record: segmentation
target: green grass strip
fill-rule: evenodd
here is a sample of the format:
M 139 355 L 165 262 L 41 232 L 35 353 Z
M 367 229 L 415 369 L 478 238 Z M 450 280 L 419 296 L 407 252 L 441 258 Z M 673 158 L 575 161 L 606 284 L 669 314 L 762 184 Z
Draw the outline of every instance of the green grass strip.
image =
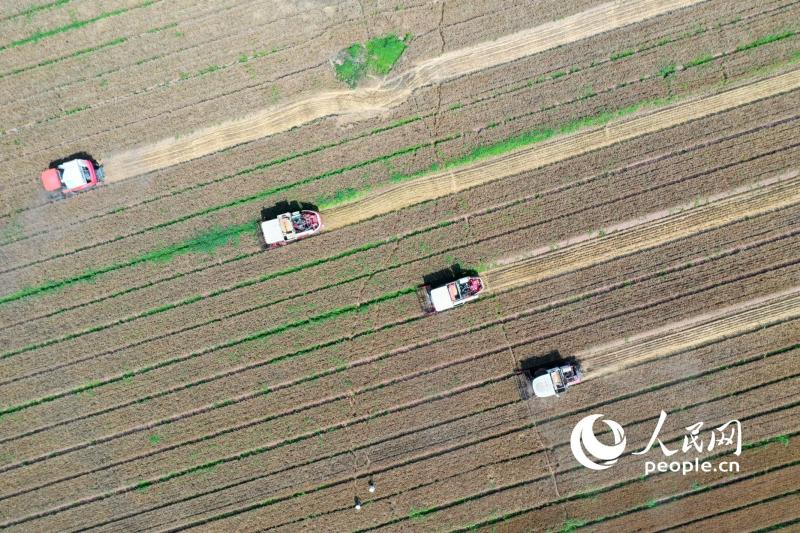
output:
M 24 288 L 16 292 L 0 297 L 0 305 L 32 296 L 52 292 L 77 283 L 90 281 L 103 274 L 150 261 L 166 261 L 177 255 L 195 252 L 207 252 L 216 248 L 230 240 L 235 240 L 247 233 L 255 234 L 257 230 L 255 222 L 250 222 L 240 225 L 217 229 L 186 242 L 177 244 L 144 254 L 131 260 L 91 270 L 62 280 L 50 281 Z M 194 218 L 232 207 L 262 200 L 288 190 L 349 171 L 416 151 L 430 145 L 426 143 L 400 149 L 395 152 L 333 170 L 295 182 L 270 189 L 223 204 L 211 207 L 143 230 L 138 233 L 167 227 Z
M 660 106 L 672 102 L 675 98 L 649 99 L 617 110 L 602 112 L 592 116 L 579 118 L 553 128 L 533 130 L 496 143 L 475 148 L 468 154 L 450 159 L 442 165 L 435 163 L 428 168 L 414 173 L 392 175 L 391 182 L 397 182 L 411 180 L 436 171 L 463 166 L 480 160 L 505 154 L 513 150 L 529 146 L 549 139 L 557 135 L 572 133 L 581 129 L 600 126 L 620 117 L 628 115 L 645 108 Z M 79 282 L 85 282 L 112 271 L 149 261 L 167 260 L 179 253 L 189 253 L 203 248 L 196 243 L 191 241 L 145 254 L 132 260 L 89 271 L 64 280 L 47 282 L 22 289 L 16 292 L 0 297 L 0 305 L 34 295 L 51 292 Z M 223 204 L 214 206 L 149 228 L 145 231 L 167 227 L 186 220 L 236 206 L 262 200 L 279 193 L 329 177 L 402 155 L 415 152 L 430 145 L 426 143 L 404 148 L 395 152 L 333 170 L 295 182 L 270 189 Z M 369 188 L 350 190 L 337 198 L 336 196 L 323 203 L 328 208 L 354 201 L 368 193 Z M 227 238 L 237 238 L 243 234 L 254 230 L 251 223 L 216 231 L 226 233 Z M 217 240 L 213 235 L 197 237 L 194 241 Z M 457 138 L 461 135 L 457 134 L 438 141 L 443 142 Z
M 226 293 L 281 277 L 331 261 L 337 260 L 379 247 L 395 241 L 400 237 L 392 237 L 385 240 L 366 244 L 331 256 L 311 261 L 258 277 L 240 282 L 225 288 L 219 289 L 204 295 L 195 295 L 179 301 L 152 308 L 136 315 L 60 337 L 29 345 L 16 350 L 0 354 L 0 360 L 30 351 L 77 338 L 115 326 L 131 322 L 141 318 L 152 316 L 167 311 L 221 295 Z M 444 227 L 441 224 L 435 227 Z
M 0 47 L 0 51 L 2 51 L 28 44 L 35 43 L 49 37 L 81 28 L 100 20 L 120 15 L 133 10 L 150 6 L 161 0 L 149 0 L 145 2 L 129 8 L 122 8 L 107 12 L 104 12 L 97 16 L 89 19 L 79 20 L 74 21 L 66 25 L 48 30 L 39 31 L 24 38 L 12 42 L 6 45 Z
M 736 52 L 740 52 L 753 49 L 763 45 L 778 41 L 795 36 L 797 31 L 789 30 L 784 32 L 765 36 L 745 44 L 738 46 L 735 50 Z
M 535 129 L 492 144 L 476 147 L 467 154 L 446 160 L 443 164 L 435 163 L 425 169 L 409 174 L 395 174 L 389 178 L 391 182 L 396 183 L 414 179 L 443 170 L 452 169 L 465 166 L 475 162 L 489 158 L 502 156 L 512 151 L 530 146 L 550 139 L 556 136 L 570 134 L 588 128 L 601 126 L 621 117 L 632 114 L 642 109 L 662 106 L 674 102 L 677 97 L 656 99 L 648 99 L 629 106 L 611 111 L 604 111 L 592 116 L 578 118 L 553 128 Z M 333 207 L 358 200 L 367 194 L 372 188 L 356 189 L 348 188 L 327 199 L 323 204 L 327 208 Z
M 55 0 L 55 1 L 45 4 L 34 6 L 16 14 L 8 16 L 0 20 L 3 21 L 11 20 L 22 17 L 30 17 L 36 13 L 57 8 L 71 2 L 73 0 Z
M 1 74 L 0 75 L 0 79 L 25 72 L 42 67 L 91 53 L 121 44 L 128 40 L 124 36 L 105 43 L 87 48 L 85 48 L 69 54 L 55 58 L 50 59 L 31 65 L 25 67 L 21 67 L 11 71 Z
M 106 385 L 115 383 L 141 375 L 213 352 L 282 333 L 287 331 L 320 323 L 345 314 L 361 311 L 377 304 L 394 299 L 415 292 L 417 287 L 409 287 L 385 294 L 360 304 L 353 304 L 334 309 L 308 318 L 273 327 L 250 334 L 235 340 L 229 341 L 183 356 L 161 361 L 142 368 L 109 378 L 94 381 L 67 391 L 46 396 L 20 404 L 0 409 L 0 416 L 17 412 L 39 405 L 44 404 L 69 395 L 90 391 Z

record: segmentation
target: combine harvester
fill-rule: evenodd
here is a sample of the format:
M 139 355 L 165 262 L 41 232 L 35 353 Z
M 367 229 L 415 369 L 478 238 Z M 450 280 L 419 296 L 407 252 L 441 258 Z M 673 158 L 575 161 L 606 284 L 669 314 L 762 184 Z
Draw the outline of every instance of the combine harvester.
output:
M 582 379 L 582 375 L 579 368 L 576 364 L 566 364 L 545 370 L 534 371 L 527 369 L 523 369 L 519 371 L 519 382 L 521 395 L 523 399 L 528 400 L 532 395 L 541 398 L 554 396 L 558 397 L 560 393 L 564 392 L 571 386 L 581 383 Z
M 272 249 L 310 236 L 320 232 L 323 228 L 322 217 L 318 212 L 310 210 L 301 210 L 279 214 L 276 218 L 261 221 L 261 239 L 266 249 Z
M 41 174 L 40 178 L 44 188 L 52 199 L 61 199 L 94 188 L 104 180 L 104 173 L 102 167 L 90 159 L 80 158 L 68 158 L 68 159 L 52 163 L 50 167 Z
M 457 306 L 476 299 L 485 288 L 485 284 L 481 278 L 476 276 L 466 276 L 441 286 L 431 289 L 431 285 L 423 285 L 417 289 L 417 294 L 422 308 L 425 313 L 431 313 L 445 311 Z

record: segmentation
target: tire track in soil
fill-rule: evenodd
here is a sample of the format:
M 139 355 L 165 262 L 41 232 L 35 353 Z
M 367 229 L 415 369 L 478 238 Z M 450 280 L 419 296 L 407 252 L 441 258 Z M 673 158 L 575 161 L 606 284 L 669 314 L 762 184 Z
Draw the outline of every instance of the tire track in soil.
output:
M 548 476 L 546 468 L 543 468 L 539 479 L 546 479 Z M 517 429 L 519 430 L 529 430 L 532 424 L 528 424 Z M 389 496 L 385 496 L 381 495 L 379 499 L 387 498 L 391 497 L 394 502 L 395 498 L 393 498 L 394 494 L 390 494 Z M 350 509 L 344 507 L 340 509 L 345 512 L 351 511 Z M 758 356 L 752 358 L 751 362 L 760 360 Z M 723 370 L 724 372 L 725 367 L 724 366 L 720 367 L 717 367 L 717 371 Z M 559 441 L 559 446 L 564 446 L 566 442 Z M 324 490 L 328 490 L 328 487 L 324 487 L 323 491 Z M 381 487 L 383 487 L 385 483 L 381 483 Z M 738 381 L 734 380 L 735 383 L 741 383 Z M 441 490 L 436 492 L 438 493 L 442 492 Z
M 585 361 L 586 380 L 618 372 L 625 368 L 639 364 L 651 358 L 660 357 L 675 352 L 717 342 L 730 336 L 736 336 L 781 322 L 785 322 L 800 317 L 800 286 L 785 291 L 698 316 L 691 317 L 676 324 L 669 324 L 655 330 L 633 336 L 625 341 L 617 341 L 610 345 L 597 347 L 574 354 L 579 361 Z
M 569 17 L 473 46 L 454 51 L 418 64 L 405 73 L 389 78 L 376 87 L 364 88 L 348 91 L 336 91 L 309 96 L 247 117 L 202 130 L 179 139 L 166 139 L 161 142 L 104 157 L 109 181 L 117 181 L 193 159 L 233 146 L 271 135 L 331 115 L 352 115 L 356 117 L 384 111 L 405 101 L 416 89 L 445 80 L 513 61 L 542 51 L 696 4 L 702 0 L 631 0 L 622 4 L 610 2 Z
M 484 273 L 487 288 L 495 292 L 502 292 L 513 287 L 532 283 L 638 251 L 658 246 L 729 224 L 737 220 L 792 206 L 800 202 L 800 181 L 797 170 L 756 184 L 709 197 L 704 205 L 688 204 L 671 209 L 655 212 L 636 220 L 629 220 L 609 228 L 608 235 L 599 236 L 580 236 L 574 239 L 560 242 L 551 247 L 535 250 L 532 257 L 511 259 L 504 265 Z
M 474 493 L 470 496 L 435 506 L 435 508 L 444 509 L 458 508 L 464 504 L 481 501 L 484 506 L 489 504 L 484 498 L 490 499 L 493 494 L 512 502 L 516 499 L 500 493 L 511 492 L 518 488 L 527 495 L 521 501 L 530 502 L 530 490 L 537 489 L 536 494 L 540 493 L 542 486 L 546 481 L 546 476 L 538 476 L 538 477 L 496 489 Z M 638 459 L 634 461 L 630 460 L 630 454 L 623 455 L 611 474 L 604 473 L 602 478 L 595 477 L 594 481 L 606 490 L 600 489 L 601 494 L 609 489 L 613 490 L 614 486 L 620 484 L 620 479 L 633 482 L 641 478 L 641 464 Z M 561 502 L 545 501 L 539 501 L 534 508 L 540 508 L 558 503 L 568 503 L 573 500 L 575 496 L 585 490 L 586 471 L 584 467 L 575 465 L 574 460 L 568 460 L 569 465 L 559 473 L 564 478 L 570 488 Z M 773 403 L 762 402 L 757 405 L 768 409 L 753 412 L 739 417 L 747 427 L 752 428 L 753 424 L 747 424 L 748 421 L 762 417 L 773 418 L 775 413 L 797 407 L 798 401 L 782 403 L 776 408 Z M 739 411 L 735 407 L 738 402 L 744 402 L 749 399 L 750 403 L 758 401 L 760 395 L 758 389 L 751 388 L 747 394 L 736 397 L 724 396 L 716 403 L 732 404 L 732 408 L 728 408 L 726 413 Z M 646 421 L 639 422 L 641 437 L 635 440 L 639 443 L 633 448 L 639 447 L 643 448 L 651 433 L 655 419 L 651 418 Z M 673 431 L 674 438 L 663 438 L 665 444 L 673 448 L 677 444 L 679 448 L 685 432 L 681 431 Z M 380 525 L 402 527 L 402 523 L 408 520 L 408 515 L 371 527 L 380 527 Z M 772 384 L 771 390 L 765 388 L 760 390 L 773 395 L 780 392 L 786 384 L 779 381 Z M 553 511 L 558 513 L 558 517 L 554 516 L 548 517 L 549 527 L 562 522 L 563 510 L 558 508 Z M 751 431 L 747 436 L 751 439 L 766 436 L 762 433 Z M 715 415 L 715 421 L 709 424 L 725 422 L 728 418 L 721 418 L 726 415 Z M 454 518 L 462 524 L 468 520 L 454 509 L 458 517 Z M 687 409 L 684 418 L 688 423 L 691 410 Z M 787 381 L 794 382 L 798 380 L 796 373 Z M 609 507 L 604 508 L 600 507 L 602 515 L 608 513 Z M 568 436 L 563 442 L 562 448 L 568 448 Z M 626 435 L 630 433 L 631 425 L 626 423 Z M 501 503 L 497 508 L 510 510 Z M 701 413 L 700 417 L 708 421 L 708 417 Z M 721 455 L 730 454 L 730 450 L 725 450 Z M 536 482 L 540 483 L 535 487 L 530 486 Z M 569 431 L 565 427 L 561 432 Z M 631 437 L 629 436 L 629 449 L 631 442 Z M 487 511 L 484 516 L 491 514 Z M 631 412 L 637 412 L 635 408 Z M 647 424 L 647 428 L 641 427 Z M 570 452 L 564 450 L 565 454 Z M 742 383 L 741 379 L 737 384 Z M 782 429 L 785 430 L 785 424 Z M 702 408 L 702 404 L 698 407 Z
M 793 71 L 713 95 L 678 104 L 643 115 L 610 123 L 602 127 L 580 132 L 511 152 L 500 157 L 480 161 L 465 167 L 435 173 L 369 193 L 361 200 L 328 210 L 325 214 L 327 232 L 397 210 L 538 168 L 643 135 L 667 129 L 736 107 L 800 88 L 800 70 Z
M 227 371 L 212 379 L 218 379 L 223 378 L 227 376 L 256 368 L 261 366 L 265 363 L 258 363 L 253 365 L 249 365 L 240 368 L 236 368 L 231 371 Z M 122 406 L 118 405 L 112 408 L 108 408 L 100 411 L 93 414 L 93 416 L 104 413 L 123 407 L 129 404 L 123 404 Z M 191 383 L 187 385 L 182 385 L 176 389 L 175 388 L 169 389 L 163 393 L 165 394 L 177 392 L 191 385 Z M 614 286 L 610 287 L 602 287 L 600 290 L 601 293 L 606 292 L 615 288 L 619 288 L 619 286 L 625 286 L 618 283 Z M 248 394 L 242 397 L 238 397 L 234 400 L 239 401 L 243 401 L 258 395 L 259 394 Z M 706 259 L 695 262 L 694 265 L 702 264 L 711 260 L 711 258 L 706 258 Z M 55 428 L 54 427 L 62 425 L 70 420 L 63 420 L 54 426 L 47 426 Z M 207 408 L 193 414 L 198 414 L 209 410 L 209 408 Z M 567 299 L 561 302 L 562 305 L 571 301 L 571 299 Z M 133 399 L 131 404 L 135 404 L 141 399 Z M 730 255 L 726 253 L 722 253 L 716 257 L 719 258 L 725 255 Z M 292 385 L 297 383 L 296 380 L 292 380 L 288 385 Z M 734 250 L 729 252 L 735 254 L 739 248 L 735 248 Z M 199 383 L 206 383 L 209 379 L 204 379 Z M 459 331 L 453 334 L 457 336 L 461 334 Z M 526 314 L 524 313 L 521 315 L 518 313 L 514 316 L 522 316 Z M 127 431 L 122 434 L 123 436 L 131 432 Z M 677 270 L 679 271 L 686 266 L 682 267 L 678 267 Z M 396 352 L 396 350 L 392 350 L 394 351 L 389 352 L 390 355 Z M 323 372 L 322 376 L 327 374 L 330 372 Z M 101 439 L 99 442 L 109 440 L 107 439 Z M 406 351 L 404 349 L 401 349 L 399 353 Z M 72 449 L 70 448 L 64 451 L 69 451 Z M 24 435 L 19 435 L 16 437 L 21 437 Z M 663 272 L 666 276 L 667 271 Z M 675 269 L 667 269 L 671 271 Z M 139 431 L 143 430 L 139 427 Z M 152 425 L 151 423 L 147 428 Z M 767 240 L 773 240 L 772 238 Z M 748 249 L 748 246 L 744 247 Z M 646 279 L 649 276 L 645 276 Z M 598 291 L 592 291 L 593 293 Z M 169 423 L 169 420 L 165 421 Z M 41 428 L 37 432 L 43 429 Z M 302 378 L 300 381 L 303 382 Z M 113 438 L 113 434 L 111 437 Z
M 484 275 L 489 289 L 499 293 L 510 288 L 535 282 L 622 256 L 683 238 L 757 215 L 789 206 L 800 201 L 800 188 L 795 174 L 789 174 L 765 180 L 753 191 L 746 187 L 710 198 L 707 204 L 692 209 L 690 205 L 680 206 L 678 214 L 663 217 L 666 211 L 661 211 L 644 218 L 652 222 L 629 221 L 620 225 L 621 230 L 603 238 L 586 239 L 550 253 L 514 262 L 499 269 L 489 271 Z M 362 283 L 360 291 L 364 289 L 367 283 Z M 81 359 L 70 364 L 79 364 Z

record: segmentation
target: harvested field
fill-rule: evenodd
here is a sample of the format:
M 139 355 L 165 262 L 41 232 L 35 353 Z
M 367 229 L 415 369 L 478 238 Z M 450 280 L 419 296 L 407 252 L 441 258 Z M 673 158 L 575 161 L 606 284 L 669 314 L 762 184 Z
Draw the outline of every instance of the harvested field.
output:
M 800 3 L 789 1 L 682 0 L 495 2 L 340 2 L 61 0 L 0 6 L 0 92 L 11 96 L 0 108 L 6 118 L 0 140 L 0 373 L 0 528 L 12 531 L 618 531 L 788 529 L 797 526 L 800 453 L 800 113 Z M 103 163 L 108 183 L 57 202 L 45 197 L 36 176 L 51 161 L 83 150 Z M 297 201 L 319 210 L 325 226 L 319 235 L 266 251 L 259 223 L 262 209 Z M 476 300 L 430 315 L 419 306 L 418 287 L 436 287 L 465 274 L 481 276 L 485 288 Z M 552 398 L 533 395 L 520 368 L 538 375 L 561 364 L 577 364 L 582 380 Z M 351 66 L 363 77 L 342 77 Z

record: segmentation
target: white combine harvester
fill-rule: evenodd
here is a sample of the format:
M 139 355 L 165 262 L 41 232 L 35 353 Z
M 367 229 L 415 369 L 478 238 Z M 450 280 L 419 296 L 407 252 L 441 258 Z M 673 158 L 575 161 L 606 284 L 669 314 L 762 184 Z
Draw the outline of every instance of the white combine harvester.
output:
M 264 243 L 267 249 L 270 249 L 290 243 L 318 233 L 323 228 L 322 219 L 318 212 L 309 210 L 302 210 L 291 212 L 283 213 L 272 219 L 261 221 L 261 232 Z
M 446 284 L 442 286 L 431 289 L 430 285 L 425 285 L 418 288 L 417 292 L 423 311 L 428 313 L 445 311 L 457 306 L 476 299 L 485 288 L 483 281 L 480 277 L 474 276 L 467 276 Z
M 582 375 L 577 365 L 573 364 L 566 364 L 548 369 L 536 371 L 535 373 L 530 370 L 522 370 L 521 375 L 520 386 L 523 399 L 529 398 L 532 392 L 534 396 L 541 398 L 553 396 L 559 396 L 559 394 L 565 392 L 568 388 L 581 382 Z

